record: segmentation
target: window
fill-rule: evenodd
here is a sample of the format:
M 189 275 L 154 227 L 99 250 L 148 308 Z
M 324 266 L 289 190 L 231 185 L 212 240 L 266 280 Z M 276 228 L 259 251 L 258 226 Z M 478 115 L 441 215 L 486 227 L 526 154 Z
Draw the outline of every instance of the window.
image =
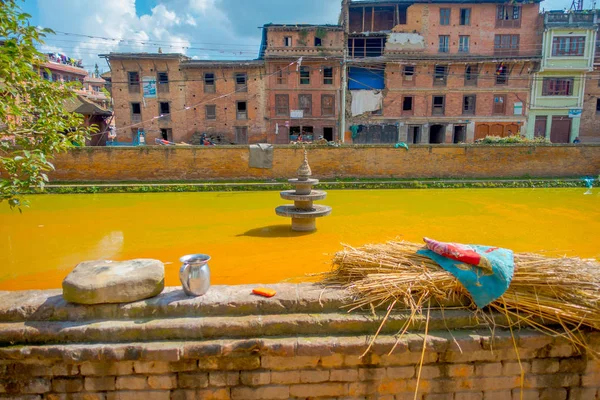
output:
M 205 108 L 205 118 L 208 120 L 216 120 L 216 105 L 206 105 Z
M 600 115 L 600 98 L 597 98 L 596 101 L 596 114 L 599 115 Z
M 140 90 L 140 82 L 139 73 L 130 71 L 129 73 L 128 71 L 128 80 L 129 92 L 139 92 Z
M 172 129 L 160 129 L 162 139 L 167 141 L 172 142 Z
M 444 115 L 445 103 L 445 96 L 433 96 L 433 100 L 432 115 Z
M 45 69 L 44 71 L 43 69 L 42 74 L 43 79 L 49 81 L 51 78 L 51 74 L 49 74 Z
M 299 70 L 300 74 L 300 84 L 303 85 L 309 85 L 310 83 L 310 68 L 307 66 L 301 66 Z
M 314 40 L 314 45 L 315 47 L 319 47 L 322 46 L 322 39 L 318 37 L 315 37 Z
M 213 73 L 208 72 L 204 74 L 204 92 L 207 93 L 215 93 L 216 89 L 215 80 L 215 74 Z
M 414 77 L 415 73 L 415 66 L 409 65 L 407 65 L 403 67 L 403 85 L 408 86 L 413 86 L 415 85 L 415 81 Z
M 374 116 L 381 116 L 383 115 L 383 111 L 382 109 L 378 109 L 378 110 L 371 111 L 371 113 L 370 114 Z
M 235 76 L 235 88 L 236 92 L 247 92 L 247 74 L 245 73 L 236 73 Z
M 552 56 L 583 56 L 585 47 L 585 36 L 578 36 L 576 37 L 554 37 L 552 45 Z
M 506 110 L 506 96 L 504 95 L 494 95 L 493 114 L 500 115 L 504 115 Z
M 466 65 L 465 70 L 465 80 L 464 82 L 465 86 L 476 86 L 477 84 L 478 72 L 478 66 L 476 65 Z
M 248 119 L 247 106 L 247 102 L 245 101 L 237 101 L 236 104 L 236 119 L 239 120 L 244 120 Z
M 160 115 L 169 115 L 170 113 L 170 106 L 169 102 L 161 102 L 160 101 L 159 106 Z
M 440 8 L 440 25 L 450 25 L 450 21 L 451 9 L 449 8 Z
M 287 36 L 285 37 L 284 38 L 284 47 L 291 47 L 292 45 L 292 38 L 291 36 Z
M 157 91 L 160 93 L 164 93 L 169 91 L 169 84 L 168 73 L 166 72 L 158 72 L 157 75 L 157 82 L 158 86 Z
M 542 96 L 572 96 L 573 92 L 573 88 L 574 78 L 544 78 L 543 81 Z
M 435 65 L 434 70 L 434 80 L 433 84 L 437 86 L 445 86 L 446 84 L 448 72 L 448 66 L 444 65 Z
M 137 123 L 141 122 L 141 104 L 138 102 L 135 102 L 131 103 L 131 122 L 133 123 Z
M 298 98 L 299 109 L 303 111 L 304 117 L 313 115 L 312 114 L 312 95 L 310 94 L 300 94 L 299 93 Z
M 520 35 L 495 35 L 494 42 L 494 55 L 518 55 L 519 49 Z
M 57 82 L 58 80 L 58 75 L 54 73 L 52 73 L 52 80 L 53 82 Z
M 459 50 L 457 51 L 464 53 L 469 53 L 469 48 L 470 36 L 461 36 L 463 35 L 459 36 Z
M 520 27 L 521 23 L 521 11 L 520 6 L 498 5 L 497 9 L 496 28 L 516 28 Z
M 324 67 L 323 70 L 323 84 L 328 85 L 332 85 L 333 83 L 333 68 L 331 67 Z
M 278 85 L 288 84 L 287 83 L 287 77 L 288 73 L 285 66 L 279 66 L 277 67 L 276 76 L 276 80 Z
M 325 95 L 325 94 L 321 96 L 321 115 L 324 116 L 334 116 L 335 114 L 335 96 L 333 95 Z
M 509 74 L 508 67 L 502 63 L 497 65 L 496 72 L 496 79 L 495 81 L 496 85 L 504 85 L 508 83 L 508 76 Z
M 466 95 L 464 96 L 463 97 L 463 103 L 462 114 L 465 115 L 475 115 L 476 97 L 475 95 Z
M 404 96 L 402 102 L 402 114 L 405 115 L 412 115 L 413 113 L 413 97 L 411 96 Z
M 438 49 L 440 53 L 447 53 L 449 50 L 449 35 L 440 35 L 439 38 L 439 49 Z
M 275 96 L 275 111 L 277 116 L 289 116 L 290 112 L 289 111 L 289 95 L 287 94 L 278 94 L 276 95 Z
M 460 11 L 460 19 L 459 24 L 462 25 L 470 25 L 471 8 L 461 8 Z

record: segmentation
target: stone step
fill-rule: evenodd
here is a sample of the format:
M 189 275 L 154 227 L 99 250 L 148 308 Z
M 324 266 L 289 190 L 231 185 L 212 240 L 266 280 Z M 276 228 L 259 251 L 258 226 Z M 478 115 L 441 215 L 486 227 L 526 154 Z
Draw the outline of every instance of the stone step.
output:
M 233 338 L 322 335 L 320 336 L 351 335 L 368 335 L 376 333 L 384 317 L 380 314 L 342 313 L 308 314 L 255 315 L 226 317 L 218 316 L 209 316 L 201 318 L 168 318 L 123 320 L 71 321 L 25 321 L 0 323 L 0 346 L 51 343 L 83 343 L 190 340 L 228 339 Z M 475 313 L 467 310 L 431 310 L 428 329 L 432 330 L 481 328 L 487 326 Z M 402 331 L 419 332 L 425 329 L 425 315 L 415 315 L 411 320 L 411 312 L 391 313 L 380 333 L 384 334 L 394 334 Z M 507 321 L 501 316 L 497 314 L 495 323 L 502 325 Z

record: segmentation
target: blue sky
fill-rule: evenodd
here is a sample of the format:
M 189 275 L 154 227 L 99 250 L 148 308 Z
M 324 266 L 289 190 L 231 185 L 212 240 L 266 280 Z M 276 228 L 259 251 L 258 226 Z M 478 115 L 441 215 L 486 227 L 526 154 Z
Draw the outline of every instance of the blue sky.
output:
M 155 52 L 160 48 L 165 52 L 182 52 L 192 57 L 202 59 L 252 59 L 257 56 L 261 35 L 259 27 L 266 23 L 337 23 L 341 0 L 26 0 L 20 4 L 24 10 L 32 15 L 32 24 L 54 29 L 58 34 L 47 38 L 46 45 L 42 50 L 61 52 L 71 57 L 83 59 L 85 67 L 91 70 L 96 62 L 102 71 L 107 69 L 106 63 L 96 55 L 112 51 Z M 541 3 L 541 7 L 547 10 L 568 8 L 572 0 L 548 0 Z M 591 7 L 591 0 L 586 0 L 585 7 Z

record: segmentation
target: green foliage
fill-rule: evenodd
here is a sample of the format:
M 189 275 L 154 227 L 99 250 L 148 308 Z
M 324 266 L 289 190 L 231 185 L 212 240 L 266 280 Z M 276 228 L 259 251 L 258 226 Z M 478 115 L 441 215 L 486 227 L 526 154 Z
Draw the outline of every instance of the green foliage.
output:
M 54 168 L 49 160 L 55 153 L 66 150 L 77 144 L 81 145 L 85 143 L 86 135 L 94 129 L 83 128 L 83 116 L 65 111 L 64 102 L 76 96 L 71 89 L 76 85 L 45 81 L 39 73 L 45 60 L 42 54 L 37 51 L 35 46 L 41 43 L 45 35 L 53 33 L 50 29 L 39 29 L 29 24 L 30 15 L 22 13 L 15 0 L 1 0 L 0 5 L 0 36 L 5 42 L 0 49 L 0 201 L 6 200 L 11 208 L 24 206 L 21 196 L 23 192 L 30 192 L 37 188 L 42 189 L 48 180 L 46 173 Z
M 110 100 L 111 99 L 111 95 L 109 91 L 104 87 L 103 88 L 102 86 L 101 91 L 105 96 L 106 98 Z
M 477 141 L 476 143 L 481 144 L 517 144 L 522 143 L 526 144 L 528 143 L 532 143 L 536 144 L 545 143 L 545 144 L 550 143 L 545 137 L 537 137 L 532 140 L 518 135 L 514 135 L 505 137 L 495 136 L 487 136 L 483 139 Z

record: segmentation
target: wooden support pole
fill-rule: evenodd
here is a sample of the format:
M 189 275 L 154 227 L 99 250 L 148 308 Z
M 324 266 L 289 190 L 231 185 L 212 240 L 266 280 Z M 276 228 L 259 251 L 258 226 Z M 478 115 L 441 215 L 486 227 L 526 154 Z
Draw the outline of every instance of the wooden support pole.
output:
M 371 7 L 371 30 L 369 31 L 374 32 L 374 7 Z
M 364 32 L 365 30 L 365 7 L 362 7 L 362 28 L 361 32 Z

